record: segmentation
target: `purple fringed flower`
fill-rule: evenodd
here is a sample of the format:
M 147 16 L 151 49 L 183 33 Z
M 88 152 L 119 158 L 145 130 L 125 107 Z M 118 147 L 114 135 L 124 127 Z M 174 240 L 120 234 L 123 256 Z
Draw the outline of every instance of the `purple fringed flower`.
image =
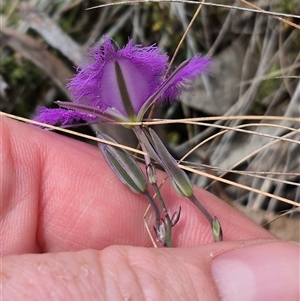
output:
M 60 106 L 70 110 L 58 109 L 39 109 L 35 120 L 51 124 L 60 124 L 64 126 L 74 125 L 78 119 L 82 123 L 95 123 L 103 121 L 141 121 L 148 108 L 155 102 L 166 100 L 173 102 L 188 85 L 192 83 L 199 75 L 207 71 L 211 58 L 197 55 L 190 60 L 183 62 L 171 75 L 164 79 L 168 66 L 168 56 L 160 53 L 161 49 L 154 45 L 146 47 L 139 45 L 133 45 L 131 39 L 124 48 L 120 48 L 118 44 L 109 39 L 104 37 L 104 42 L 102 46 L 97 45 L 90 49 L 86 63 L 79 67 L 76 75 L 67 86 L 74 102 L 57 102 Z
M 153 46 L 145 47 L 138 45 L 132 46 L 132 40 L 121 50 L 117 44 L 117 52 L 115 49 L 111 40 L 105 38 L 104 45 L 101 47 L 97 46 L 91 49 L 89 53 L 92 62 L 82 67 L 76 77 L 69 83 L 68 87 L 74 101 L 87 105 L 99 107 L 104 113 L 107 108 L 112 107 L 119 111 L 122 115 L 126 116 L 129 110 L 126 106 L 132 106 L 133 110 L 132 114 L 136 115 L 145 101 L 157 88 L 161 84 L 161 79 L 166 71 L 168 58 L 166 54 L 162 55 L 159 54 L 159 48 Z M 129 97 L 131 103 L 126 103 L 126 97 Z
M 65 127 L 81 124 L 89 124 L 102 122 L 129 121 L 141 121 L 151 105 L 166 100 L 172 102 L 201 74 L 207 71 L 210 61 L 210 57 L 202 57 L 198 54 L 191 59 L 183 62 L 170 74 L 166 76 L 168 68 L 168 55 L 159 53 L 161 49 L 155 46 L 143 47 L 139 45 L 133 45 L 131 40 L 121 49 L 118 44 L 105 37 L 103 46 L 97 45 L 89 50 L 86 63 L 79 67 L 76 75 L 67 86 L 74 102 L 57 102 L 61 108 L 57 109 L 38 108 L 35 120 L 53 125 Z M 167 150 L 157 135 L 152 129 L 141 126 L 132 126 L 145 154 L 146 171 L 148 178 L 148 182 L 137 163 L 126 151 L 100 144 L 100 148 L 107 163 L 120 180 L 136 193 L 141 193 L 145 196 L 153 208 L 156 218 L 155 232 L 160 242 L 168 247 L 172 247 L 171 236 L 171 229 L 178 222 L 180 215 L 180 208 L 171 218 L 165 205 L 156 181 L 156 176 L 153 162 L 160 164 L 167 173 L 173 185 L 179 194 L 189 198 L 204 215 L 211 225 L 215 241 L 222 241 L 222 229 L 217 217 L 213 218 L 194 195 L 193 186 L 188 177 L 178 166 L 176 161 Z M 148 183 L 152 185 L 159 200 L 165 219 L 161 222 L 159 209 L 147 190 Z M 98 133 L 97 137 L 111 142 L 115 141 L 108 136 Z

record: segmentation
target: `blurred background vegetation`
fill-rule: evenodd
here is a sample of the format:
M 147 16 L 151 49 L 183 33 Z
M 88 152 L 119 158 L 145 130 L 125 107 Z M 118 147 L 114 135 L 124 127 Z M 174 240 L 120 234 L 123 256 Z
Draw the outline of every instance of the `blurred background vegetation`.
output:
M 175 157 L 179 159 L 195 146 L 200 146 L 185 159 L 185 164 L 210 174 L 232 181 L 237 185 L 230 185 L 195 174 L 190 175 L 195 184 L 210 191 L 246 214 L 283 238 L 299 241 L 299 207 L 287 203 L 283 199 L 298 203 L 300 199 L 299 178 L 300 149 L 299 144 L 300 86 L 299 81 L 300 59 L 300 0 L 266 0 L 248 1 L 261 9 L 276 13 L 288 14 L 283 21 L 258 12 L 239 10 L 234 7 L 251 8 L 246 1 L 220 0 L 212 3 L 230 5 L 231 8 L 216 6 L 203 6 L 199 11 L 175 59 L 174 66 L 198 52 L 212 56 L 213 64 L 210 76 L 204 76 L 172 106 L 157 107 L 154 117 L 168 119 L 210 117 L 215 116 L 216 120 L 198 124 L 177 123 L 160 127 L 159 132 Z M 121 47 L 127 43 L 129 37 L 139 44 L 148 45 L 155 43 L 172 57 L 199 5 L 161 1 L 153 3 L 149 2 L 132 5 L 119 5 L 89 10 L 85 9 L 101 4 L 119 1 L 59 0 L 3 0 L 1 8 L 1 42 L 0 111 L 32 119 L 38 106 L 55 107 L 54 100 L 70 100 L 66 85 L 90 46 L 97 42 L 102 43 L 102 36 L 112 37 Z M 230 120 L 225 116 L 238 116 L 251 115 L 259 116 L 259 120 Z M 133 145 L 133 140 L 127 134 L 118 142 Z M 105 130 L 119 137 L 121 129 L 115 127 Z M 285 116 L 286 120 L 268 120 L 266 116 Z M 249 132 L 243 133 L 229 129 L 241 126 Z M 94 136 L 94 128 L 80 129 Z M 239 188 L 238 184 L 247 185 L 251 191 Z M 219 126 L 225 126 L 228 130 L 223 133 Z M 208 137 L 215 137 L 207 142 Z M 283 217 L 281 212 L 288 212 Z

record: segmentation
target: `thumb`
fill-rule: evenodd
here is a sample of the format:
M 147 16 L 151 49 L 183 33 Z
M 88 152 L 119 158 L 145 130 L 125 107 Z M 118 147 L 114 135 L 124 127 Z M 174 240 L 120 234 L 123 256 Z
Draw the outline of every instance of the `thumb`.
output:
M 105 300 L 221 300 L 299 300 L 299 248 L 296 244 L 277 241 L 261 241 L 225 242 L 186 248 L 166 249 L 157 249 L 123 246 L 112 246 L 101 251 L 89 250 L 74 252 L 38 254 L 28 254 L 2 257 L 2 300 Z
M 240 249 L 229 252 L 215 258 L 212 263 L 211 268 L 212 275 L 222 301 L 227 300 L 233 301 L 238 300 L 248 301 L 253 300 L 296 300 L 300 300 L 299 280 L 300 256 L 299 244 L 294 243 L 282 242 L 278 242 L 266 243 L 253 245 Z

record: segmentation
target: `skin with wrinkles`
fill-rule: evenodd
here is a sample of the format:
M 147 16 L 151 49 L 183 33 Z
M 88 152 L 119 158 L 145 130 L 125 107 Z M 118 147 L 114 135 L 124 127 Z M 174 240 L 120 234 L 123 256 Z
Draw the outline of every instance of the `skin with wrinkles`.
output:
M 175 211 L 182 205 L 182 214 L 179 223 L 173 230 L 175 249 L 153 249 L 143 223 L 142 216 L 147 206 L 143 197 L 133 193 L 117 180 L 103 159 L 97 148 L 41 129 L 4 118 L 0 118 L 1 138 L 1 222 L 0 229 L 2 264 L 2 300 L 85 300 L 179 300 L 197 300 L 201 294 L 201 300 L 219 300 L 217 288 L 211 277 L 210 266 L 215 256 L 249 245 L 265 243 L 271 245 L 276 238 L 271 234 L 258 226 L 206 191 L 195 189 L 195 193 L 209 211 L 220 218 L 224 232 L 224 243 L 212 243 L 210 226 L 200 212 L 189 202 L 178 196 L 167 181 L 162 190 L 171 212 Z M 151 213 L 147 220 L 149 224 L 153 225 L 154 218 Z M 160 181 L 164 178 L 164 174 L 159 174 Z

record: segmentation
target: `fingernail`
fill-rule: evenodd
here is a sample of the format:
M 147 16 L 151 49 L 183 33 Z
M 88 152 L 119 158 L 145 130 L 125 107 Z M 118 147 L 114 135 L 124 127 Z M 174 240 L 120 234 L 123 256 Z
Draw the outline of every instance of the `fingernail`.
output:
M 211 269 L 213 277 L 222 301 L 237 301 L 272 300 L 294 300 L 300 301 L 300 296 L 299 281 L 300 275 L 300 247 L 293 243 L 283 242 L 273 242 L 271 243 L 265 243 L 261 245 L 254 245 L 246 247 L 223 254 L 215 258 L 212 263 Z

